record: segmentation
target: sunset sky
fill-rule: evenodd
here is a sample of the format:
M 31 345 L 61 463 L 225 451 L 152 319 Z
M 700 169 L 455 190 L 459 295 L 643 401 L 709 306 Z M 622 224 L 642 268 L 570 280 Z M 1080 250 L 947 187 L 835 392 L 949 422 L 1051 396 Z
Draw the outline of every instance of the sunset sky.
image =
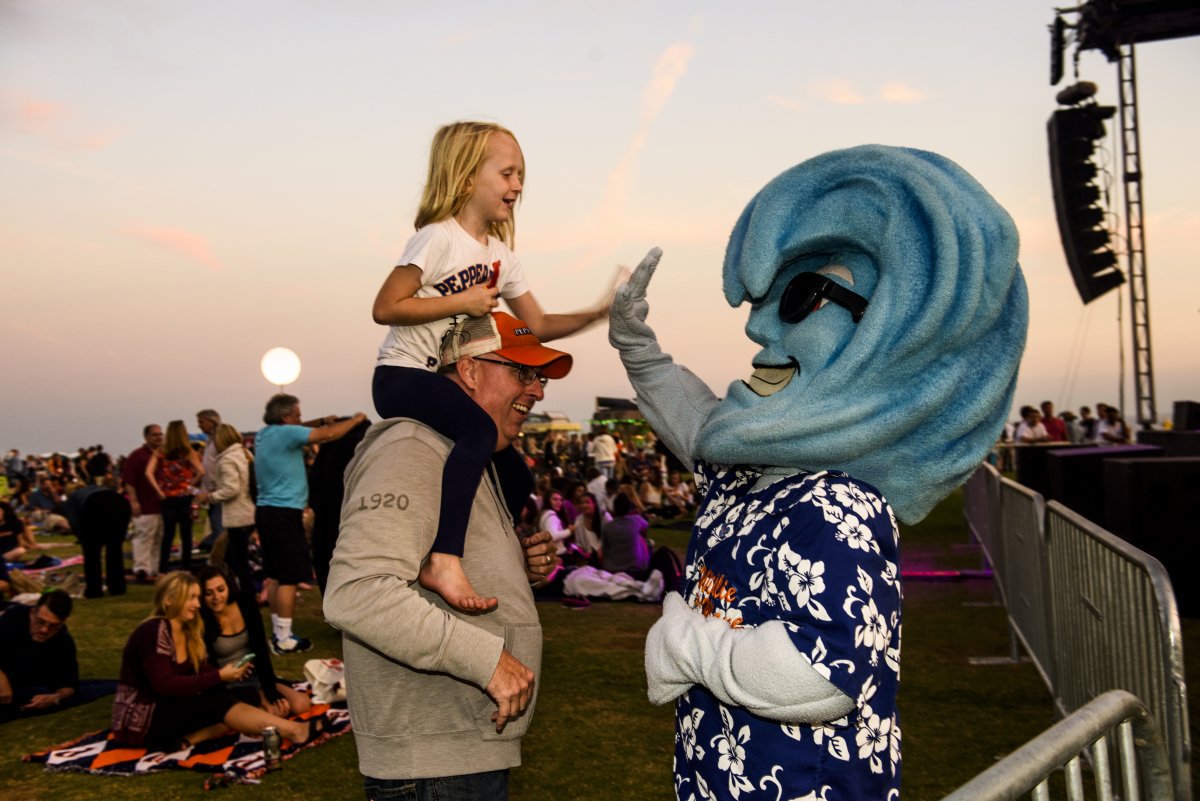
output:
M 236 3 L 223 2 L 0 0 L 0 447 L 40 453 L 100 442 L 120 453 L 140 443 L 141 425 L 183 418 L 194 431 L 195 411 L 211 406 L 244 431 L 257 428 L 272 387 L 258 371 L 265 351 L 280 345 L 299 353 L 304 370 L 291 388 L 308 416 L 373 412 L 368 387 L 383 330 L 370 319 L 371 300 L 410 236 L 433 131 L 456 118 L 494 119 L 517 133 L 527 164 L 526 194 L 518 214 L 517 249 L 536 297 L 551 312 L 591 305 L 604 293 L 618 263 L 632 266 L 655 244 L 666 252 L 650 292 L 651 321 L 665 349 L 723 393 L 730 382 L 749 376 L 755 347 L 742 332 L 748 309 L 729 309 L 720 291 L 720 268 L 729 231 L 752 195 L 777 173 L 824 151 L 866 143 L 910 146 L 944 154 L 973 174 L 1017 220 L 1032 323 L 1016 403 L 1117 401 L 1116 295 L 1082 307 L 1062 256 L 1048 180 L 1045 121 L 1056 106 L 1047 78 L 1050 3 L 876 2 L 853 4 L 781 2 L 412 3 L 357 0 Z M 1200 38 L 1138 47 L 1153 344 L 1160 416 L 1178 399 L 1200 400 L 1200 105 Z M 543 408 L 587 420 L 596 395 L 632 396 L 602 329 L 559 343 L 575 355 L 575 371 L 549 387 Z M 1091 52 L 1080 61 L 1081 77 L 1101 85 L 1100 102 L 1115 103 L 1115 66 Z

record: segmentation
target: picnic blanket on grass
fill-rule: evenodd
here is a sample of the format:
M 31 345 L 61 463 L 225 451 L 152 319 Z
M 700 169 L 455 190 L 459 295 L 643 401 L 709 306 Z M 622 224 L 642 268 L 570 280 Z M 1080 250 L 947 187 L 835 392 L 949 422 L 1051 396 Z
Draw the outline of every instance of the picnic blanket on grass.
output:
M 130 776 L 170 770 L 189 770 L 208 773 L 221 773 L 237 782 L 254 782 L 266 772 L 262 740 L 230 731 L 220 736 L 175 753 L 151 752 L 144 748 L 133 748 L 113 740 L 111 729 L 85 735 L 75 740 L 47 750 L 22 757 L 24 762 L 45 764 L 47 771 L 86 773 L 111 776 Z M 293 719 L 304 720 L 326 713 L 329 724 L 326 731 L 306 744 L 298 746 L 287 739 L 283 740 L 282 757 L 285 761 L 305 749 L 319 746 L 331 739 L 351 731 L 349 713 L 344 704 L 333 705 L 314 705 L 310 711 Z
M 23 572 L 27 575 L 39 574 L 65 567 L 84 564 L 84 558 L 81 554 L 64 558 L 52 557 L 48 558 L 48 563 L 36 568 L 31 567 L 32 562 L 28 563 L 8 563 L 6 568 L 10 571 L 19 570 Z

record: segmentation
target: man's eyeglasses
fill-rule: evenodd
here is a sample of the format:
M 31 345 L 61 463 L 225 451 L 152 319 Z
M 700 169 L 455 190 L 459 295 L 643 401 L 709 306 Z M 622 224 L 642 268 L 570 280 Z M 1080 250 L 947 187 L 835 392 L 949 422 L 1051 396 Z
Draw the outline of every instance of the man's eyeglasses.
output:
M 849 310 L 855 323 L 860 322 L 869 302 L 861 296 L 843 287 L 824 275 L 812 272 L 803 272 L 794 277 L 786 287 L 780 302 L 779 310 L 780 318 L 788 324 L 797 324 L 818 308 L 824 300 L 829 300 Z
M 486 362 L 505 366 L 516 370 L 518 378 L 522 384 L 528 386 L 532 385 L 535 380 L 539 381 L 543 388 L 548 384 L 549 378 L 541 374 L 537 369 L 527 365 L 523 365 L 513 362 L 507 360 L 499 361 L 475 357 L 476 361 Z

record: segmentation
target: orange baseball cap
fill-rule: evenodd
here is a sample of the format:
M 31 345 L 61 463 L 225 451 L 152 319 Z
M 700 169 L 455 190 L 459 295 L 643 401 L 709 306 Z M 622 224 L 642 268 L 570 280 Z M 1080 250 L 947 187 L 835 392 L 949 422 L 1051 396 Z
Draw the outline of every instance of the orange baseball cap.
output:
M 515 363 L 536 368 L 547 378 L 563 379 L 572 369 L 573 357 L 567 353 L 543 346 L 525 322 L 503 312 L 492 312 L 481 317 L 465 317 L 449 329 L 442 339 L 441 360 L 443 365 L 453 364 L 463 357 L 472 357 L 493 353 Z

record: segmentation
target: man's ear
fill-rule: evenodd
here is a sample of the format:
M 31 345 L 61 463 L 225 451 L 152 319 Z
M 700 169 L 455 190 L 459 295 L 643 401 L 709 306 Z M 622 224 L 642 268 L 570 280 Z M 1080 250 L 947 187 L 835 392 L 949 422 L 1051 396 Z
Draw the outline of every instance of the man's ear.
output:
M 457 374 L 467 390 L 473 390 L 477 388 L 476 374 L 477 366 L 473 359 L 467 357 L 463 357 L 458 360 L 455 365 Z

